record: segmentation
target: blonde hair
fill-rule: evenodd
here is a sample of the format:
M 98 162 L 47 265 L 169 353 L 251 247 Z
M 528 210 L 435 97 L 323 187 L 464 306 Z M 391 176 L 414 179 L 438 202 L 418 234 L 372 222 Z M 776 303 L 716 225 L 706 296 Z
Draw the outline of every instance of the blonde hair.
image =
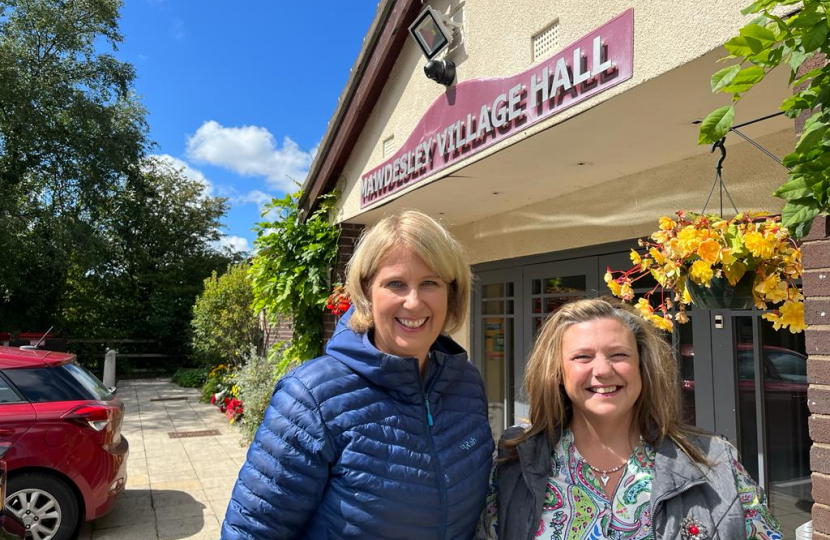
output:
M 570 400 L 564 390 L 562 343 L 564 332 L 573 325 L 597 319 L 615 319 L 631 331 L 635 338 L 640 362 L 639 369 L 642 382 L 642 390 L 633 407 L 633 422 L 647 442 L 654 448 L 668 436 L 695 462 L 706 464 L 707 460 L 699 449 L 689 441 L 688 435 L 700 431 L 680 423 L 679 373 L 671 348 L 653 325 L 644 319 L 629 305 L 607 298 L 578 300 L 563 306 L 549 317 L 540 330 L 525 372 L 525 385 L 529 399 L 531 427 L 519 437 L 505 443 L 508 448 L 514 448 L 523 441 L 543 431 L 553 441 L 558 429 L 559 435 L 571 420 L 572 412 Z
M 443 333 L 453 333 L 464 324 L 470 303 L 471 271 L 464 258 L 462 246 L 442 225 L 432 218 L 420 212 L 411 210 L 397 213 L 383 219 L 362 236 L 348 265 L 345 286 L 355 310 L 349 321 L 350 327 L 356 332 L 363 333 L 374 327 L 371 303 L 367 293 L 383 259 L 397 249 L 406 248 L 418 255 L 448 286 L 448 308 Z

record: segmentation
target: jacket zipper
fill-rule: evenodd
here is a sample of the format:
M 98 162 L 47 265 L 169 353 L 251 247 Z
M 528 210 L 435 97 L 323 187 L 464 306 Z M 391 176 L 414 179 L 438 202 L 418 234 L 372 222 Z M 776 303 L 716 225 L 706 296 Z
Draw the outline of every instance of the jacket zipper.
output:
M 447 517 L 447 495 L 443 468 L 440 461 L 432 434 L 431 428 L 434 423 L 430 407 L 428 394 L 434 383 L 439 377 L 443 367 L 441 366 L 430 382 L 429 388 L 424 389 L 417 364 L 415 365 L 416 375 L 423 391 L 425 416 L 425 428 L 434 464 L 435 472 L 438 485 L 439 497 L 439 502 L 441 510 L 441 516 L 439 524 L 439 531 L 438 537 L 443 540 L 445 537 L 445 533 Z M 431 364 L 435 363 L 435 359 L 431 359 Z

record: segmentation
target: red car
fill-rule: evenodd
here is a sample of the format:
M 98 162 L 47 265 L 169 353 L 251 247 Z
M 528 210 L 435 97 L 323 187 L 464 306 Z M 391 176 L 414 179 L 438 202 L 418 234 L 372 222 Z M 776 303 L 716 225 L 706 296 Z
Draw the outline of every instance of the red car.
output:
M 35 540 L 66 540 L 73 538 L 81 522 L 98 518 L 110 511 L 126 483 L 126 463 L 128 455 L 128 442 L 120 433 L 124 410 L 124 404 L 93 375 L 77 363 L 74 354 L 0 347 L 0 458 L 8 465 L 8 481 L 5 511 L 16 515 L 26 528 L 28 538 Z

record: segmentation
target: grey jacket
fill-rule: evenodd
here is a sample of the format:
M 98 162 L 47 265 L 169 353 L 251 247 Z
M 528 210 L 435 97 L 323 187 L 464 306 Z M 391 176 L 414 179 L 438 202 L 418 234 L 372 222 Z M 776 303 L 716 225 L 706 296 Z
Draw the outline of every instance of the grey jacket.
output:
M 704 526 L 707 536 L 701 535 L 701 539 L 733 540 L 746 538 L 744 516 L 732 468 L 734 449 L 728 442 L 716 437 L 701 436 L 693 440 L 712 464 L 711 468 L 695 464 L 670 440 L 664 440 L 656 450 L 654 478 L 651 497 L 651 512 L 656 540 L 681 539 L 681 521 L 691 516 Z M 538 529 L 550 468 L 551 443 L 542 432 L 517 446 L 518 459 L 499 462 L 497 471 L 498 491 L 498 539 L 503 540 L 530 540 Z M 517 426 L 507 430 L 502 437 L 502 442 L 519 436 L 525 428 Z M 508 456 L 500 442 L 499 458 Z

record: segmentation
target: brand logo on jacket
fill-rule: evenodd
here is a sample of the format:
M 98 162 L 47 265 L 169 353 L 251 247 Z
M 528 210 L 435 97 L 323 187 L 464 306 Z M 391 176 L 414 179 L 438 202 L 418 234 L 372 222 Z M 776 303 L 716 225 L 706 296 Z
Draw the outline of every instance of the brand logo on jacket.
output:
M 477 439 L 475 437 L 471 437 L 471 438 L 461 443 L 460 448 L 464 450 L 469 450 L 473 448 L 476 444 L 477 443 Z

